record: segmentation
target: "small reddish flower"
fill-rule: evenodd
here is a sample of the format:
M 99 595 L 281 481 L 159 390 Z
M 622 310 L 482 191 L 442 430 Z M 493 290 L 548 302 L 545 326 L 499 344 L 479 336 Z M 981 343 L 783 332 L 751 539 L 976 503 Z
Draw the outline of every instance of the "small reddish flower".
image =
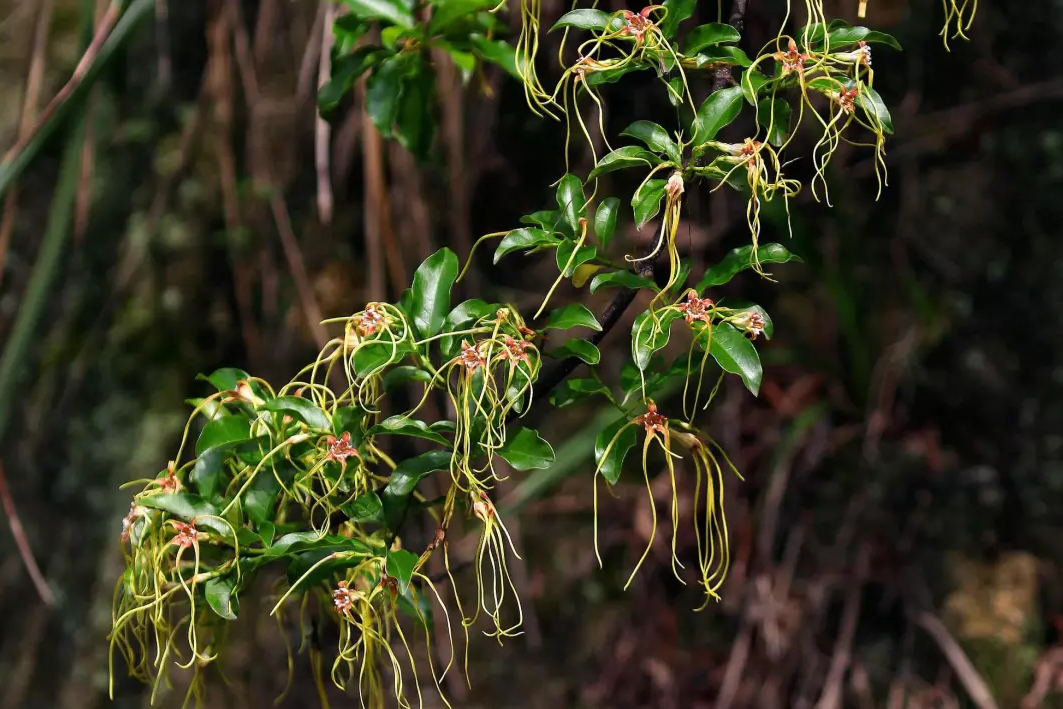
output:
M 507 335 L 505 339 L 504 347 L 500 355 L 500 359 L 505 360 L 509 360 L 514 367 L 517 362 L 528 362 L 528 355 L 526 351 L 530 343 L 524 340 L 514 340 L 511 336 Z
M 162 492 L 170 494 L 177 493 L 182 487 L 180 480 L 177 478 L 174 461 L 168 462 L 168 471 L 166 476 L 160 480 L 159 487 Z
M 714 303 L 711 298 L 699 298 L 695 291 L 688 291 L 687 300 L 678 306 L 679 309 L 684 315 L 686 323 L 689 325 L 696 321 L 705 322 L 709 322 L 709 310 L 713 307 Z
M 750 339 L 755 340 L 764 330 L 766 324 L 761 314 L 755 311 L 751 311 L 743 314 L 732 322 L 735 326 L 744 331 L 748 335 Z
M 623 17 L 626 23 L 620 33 L 624 35 L 629 35 L 635 38 L 636 43 L 642 43 L 645 33 L 655 26 L 649 19 L 649 15 L 655 6 L 647 6 L 638 13 L 634 13 L 627 10 L 623 10 Z
M 658 413 L 656 405 L 651 399 L 647 403 L 647 409 L 646 413 L 637 418 L 636 422 L 644 426 L 647 434 L 651 435 L 655 433 L 664 433 L 667 428 L 667 418 Z
M 787 52 L 777 52 L 773 55 L 775 59 L 781 63 L 781 75 L 785 76 L 791 72 L 795 72 L 803 76 L 804 63 L 808 60 L 808 54 L 798 52 L 796 42 L 792 39 L 789 40 Z
M 382 574 L 379 586 L 385 588 L 391 593 L 393 598 L 398 595 L 398 583 L 396 578 L 389 575 L 386 570 L 382 570 Z
M 341 437 L 337 438 L 331 435 L 327 437 L 328 453 L 328 459 L 339 462 L 345 469 L 346 459 L 352 455 L 360 457 L 358 451 L 351 444 L 351 437 L 350 432 L 344 432 Z
M 674 202 L 679 196 L 684 193 L 685 189 L 684 181 L 680 172 L 676 171 L 669 178 L 666 184 L 665 189 L 670 202 Z
M 481 498 L 473 503 L 473 513 L 477 518 L 486 523 L 495 516 L 495 507 L 486 493 L 482 491 L 479 494 Z
M 600 64 L 591 57 L 584 57 L 581 53 L 574 67 L 574 71 L 576 74 L 576 82 L 580 81 L 584 79 L 586 74 L 590 73 L 600 68 Z
M 353 606 L 353 602 L 354 598 L 353 593 L 347 586 L 346 581 L 340 581 L 332 595 L 334 605 L 337 611 L 342 614 L 346 614 L 350 612 Z
M 171 521 L 177 533 L 170 542 L 185 549 L 196 544 L 198 540 L 199 532 L 192 523 L 185 523 L 177 521 Z
M 446 533 L 446 529 L 440 524 L 435 531 L 433 538 L 427 548 L 430 551 L 435 549 L 442 545 L 445 539 Z
M 478 347 L 474 345 L 470 345 L 467 341 L 462 341 L 462 352 L 457 359 L 471 372 L 486 364 L 486 359 L 478 352 Z
M 144 514 L 144 508 L 136 505 L 135 503 L 131 503 L 129 513 L 122 519 L 122 529 L 120 539 L 124 543 L 129 541 L 132 527 L 136 520 L 138 518 Z
M 842 111 L 846 113 L 853 113 L 855 106 L 855 99 L 859 94 L 859 88 L 855 86 L 849 89 L 843 90 L 840 94 L 836 94 L 835 97 Z
M 373 334 L 379 330 L 383 325 L 385 320 L 382 312 L 378 310 L 375 304 L 371 303 L 366 306 L 361 316 L 358 323 L 359 332 L 364 336 L 368 336 Z

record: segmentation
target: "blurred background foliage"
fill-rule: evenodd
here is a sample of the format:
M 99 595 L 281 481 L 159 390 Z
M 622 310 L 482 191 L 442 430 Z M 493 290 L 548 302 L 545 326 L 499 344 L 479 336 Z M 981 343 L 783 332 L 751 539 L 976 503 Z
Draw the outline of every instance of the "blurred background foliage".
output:
M 454 672 L 446 685 L 456 707 L 1059 707 L 1050 692 L 1063 681 L 1063 359 L 1059 314 L 1063 311 L 1063 123 L 1062 5 L 1052 0 L 982 6 L 967 41 L 940 46 L 941 7 L 930 0 L 870 0 L 866 24 L 896 34 L 906 51 L 875 50 L 876 87 L 891 106 L 897 137 L 889 146 L 890 184 L 878 202 L 870 154 L 843 148 L 831 164 L 833 210 L 804 194 L 794 203 L 791 241 L 782 214 L 766 214 L 764 239 L 784 242 L 807 263 L 774 268 L 778 284 L 744 275 L 725 291 L 763 304 L 777 323 L 758 400 L 728 381 L 708 425 L 747 478 L 728 487 L 728 517 L 736 559 L 721 602 L 695 615 L 696 597 L 672 578 L 665 543 L 626 593 L 622 578 L 648 539 L 649 507 L 635 475 L 600 507 L 607 572 L 597 569 L 591 544 L 592 409 L 532 413 L 560 453 L 552 469 L 512 478 L 503 500 L 524 560 L 515 570 L 528 613 L 525 635 L 501 647 L 473 640 L 469 690 Z M 563 130 L 527 111 L 521 88 L 495 66 L 464 76 L 446 56 L 435 56 L 436 137 L 424 161 L 378 135 L 365 114 L 361 85 L 320 122 L 315 97 L 329 64 L 319 61 L 333 4 L 311 0 L 152 1 L 90 87 L 7 194 L 0 223 L 0 455 L 7 489 L 55 602 L 42 603 L 6 526 L 0 534 L 0 709 L 105 706 L 110 597 L 122 564 L 117 539 L 129 497 L 118 485 L 163 470 L 190 411 L 185 401 L 206 391 L 195 375 L 227 364 L 285 382 L 318 349 L 321 317 L 347 315 L 369 300 L 397 298 L 417 263 L 443 244 L 464 255 L 478 234 L 515 227 L 519 216 L 550 202 L 550 183 L 564 171 Z M 107 7 L 106 0 L 0 0 L 0 145 L 13 145 L 68 78 Z M 266 618 L 266 588 L 258 601 L 245 598 L 222 675 L 212 674 L 207 706 L 267 707 L 285 686 L 285 646 L 298 632 Z M 691 199 L 679 246 L 706 265 L 748 239 L 741 197 L 721 191 Z M 464 292 L 530 307 L 552 277 L 552 259 L 510 259 L 496 266 L 478 255 Z M 611 135 L 637 117 L 667 122 L 672 112 L 661 90 L 636 75 L 606 92 Z M 750 0 L 745 46 L 751 53 L 774 37 L 784 4 Z M 295 658 L 293 686 L 281 706 L 318 706 L 306 655 Z M 603 360 L 623 364 L 629 345 L 625 323 L 603 343 Z M 144 688 L 119 681 L 116 707 L 146 706 Z M 827 16 L 856 21 L 856 0 L 826 2 Z M 544 0 L 544 27 L 567 8 Z M 591 152 L 581 147 L 572 170 L 587 174 Z M 647 237 L 628 223 L 624 235 L 632 250 Z M 717 3 L 699 3 L 700 22 L 715 20 Z M 605 182 L 607 194 L 629 194 L 633 185 Z M 163 695 L 161 706 L 180 706 L 182 690 Z M 557 37 L 549 36 L 541 57 L 556 53 Z M 334 695 L 334 706 L 353 706 L 357 698 Z

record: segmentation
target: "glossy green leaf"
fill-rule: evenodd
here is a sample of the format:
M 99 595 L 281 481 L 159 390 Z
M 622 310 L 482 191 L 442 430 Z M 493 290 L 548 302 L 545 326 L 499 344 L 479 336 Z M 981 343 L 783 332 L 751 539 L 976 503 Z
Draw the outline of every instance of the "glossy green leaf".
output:
M 693 15 L 696 5 L 696 0 L 664 0 L 663 5 L 667 12 L 666 16 L 660 23 L 660 30 L 666 39 L 673 39 L 680 23 L 688 19 Z
M 494 0 L 435 0 L 432 4 L 432 15 L 429 24 L 429 33 L 434 34 L 444 30 L 456 21 L 466 17 L 481 9 L 492 7 L 496 4 Z
M 861 83 L 860 91 L 855 100 L 858 104 L 872 120 L 872 125 L 880 123 L 885 134 L 893 134 L 892 118 L 886 106 L 878 92 L 872 88 Z
M 264 403 L 261 408 L 269 411 L 282 412 L 300 420 L 313 429 L 324 431 L 332 430 L 332 422 L 328 415 L 314 403 L 304 398 L 292 396 L 283 396 Z
M 611 15 L 600 10 L 590 9 L 576 9 L 568 12 L 561 16 L 553 26 L 550 31 L 568 27 L 586 30 L 604 30 L 610 23 Z
M 739 82 L 745 101 L 751 105 L 756 105 L 757 101 L 757 96 L 772 80 L 768 77 L 759 71 L 750 69 L 744 72 Z
M 209 578 L 204 585 L 204 591 L 208 604 L 217 615 L 226 620 L 236 620 L 239 609 L 239 603 L 234 581 L 230 576 Z
M 588 341 L 578 338 L 574 338 L 569 340 L 559 347 L 550 353 L 553 357 L 561 358 L 575 357 L 588 364 L 593 365 L 597 365 L 601 358 L 600 352 L 596 346 Z
M 355 372 L 359 377 L 365 377 L 378 371 L 385 366 L 399 362 L 413 351 L 407 342 L 394 343 L 381 341 L 372 341 L 362 344 L 354 353 L 352 359 Z
M 491 304 L 479 299 L 471 299 L 465 301 L 454 308 L 447 316 L 444 322 L 443 332 L 454 332 L 468 329 L 483 317 L 494 315 L 499 307 L 499 304 Z M 445 359 L 449 360 L 456 356 L 460 353 L 460 345 L 463 339 L 467 339 L 467 335 L 444 336 L 440 340 L 440 352 Z
M 370 523 L 375 524 L 384 524 L 383 507 L 380 497 L 376 493 L 371 491 L 361 495 L 351 502 L 341 506 L 340 510 L 353 522 L 360 524 Z
M 707 270 L 696 286 L 698 292 L 703 298 L 707 288 L 726 284 L 738 273 L 752 267 L 752 245 L 746 245 L 732 250 L 718 263 Z M 761 264 L 785 263 L 793 261 L 802 262 L 801 258 L 787 250 L 783 245 L 776 243 L 761 244 L 756 254 Z
M 576 251 L 574 241 L 566 239 L 558 245 L 555 256 L 559 272 L 563 272 L 566 277 L 572 277 L 579 266 L 597 257 L 597 248 L 592 245 L 583 245 Z
M 760 101 L 758 105 L 757 118 L 758 123 L 767 130 L 767 141 L 772 145 L 778 147 L 784 143 L 789 134 L 791 115 L 791 105 L 783 99 L 775 99 L 767 98 Z
M 401 366 L 390 370 L 385 374 L 382 382 L 385 392 L 394 391 L 412 382 L 425 383 L 431 381 L 432 375 L 428 372 L 415 366 Z
M 435 77 L 429 64 L 421 58 L 412 64 L 411 68 L 402 84 L 395 120 L 395 135 L 399 143 L 416 157 L 423 159 L 428 155 L 434 137 L 436 124 L 431 111 L 435 103 Z
M 682 161 L 678 145 L 663 127 L 650 121 L 640 120 L 628 126 L 620 135 L 633 137 L 645 143 L 649 148 L 655 152 L 664 154 L 673 164 L 680 165 Z
M 385 136 L 392 136 L 401 98 L 403 83 L 411 67 L 417 60 L 416 55 L 409 53 L 399 53 L 386 58 L 379 64 L 367 80 L 366 89 L 366 110 L 375 127 Z
M 364 20 L 383 20 L 404 28 L 413 28 L 415 20 L 412 10 L 412 5 L 401 0 L 344 0 L 344 4 L 348 7 L 353 15 Z
M 434 472 L 449 469 L 452 455 L 449 451 L 441 451 L 435 450 L 401 461 L 392 472 L 388 483 L 383 494 L 395 497 L 407 496 L 412 493 L 419 481 L 424 477 Z
M 666 179 L 651 179 L 644 184 L 632 198 L 632 205 L 637 229 L 640 229 L 660 212 L 661 203 L 665 197 Z
M 391 434 L 417 437 L 432 441 L 446 446 L 450 445 L 447 439 L 438 433 L 429 429 L 428 425 L 423 421 L 402 415 L 395 415 L 388 418 L 370 428 L 369 434 Z
M 539 248 L 546 248 L 556 246 L 562 242 L 559 238 L 540 229 L 529 227 L 525 227 L 513 230 L 506 234 L 499 243 L 494 255 L 493 261 L 497 264 L 504 256 L 515 251 L 524 251 Z
M 195 484 L 200 495 L 207 500 L 214 498 L 215 494 L 221 490 L 226 477 L 224 473 L 223 465 L 226 453 L 226 446 L 218 446 L 207 450 L 198 456 L 189 477 L 190 481 Z
M 223 446 L 250 439 L 250 420 L 244 415 L 232 415 L 211 420 L 205 425 L 196 443 L 196 452 L 197 456 L 212 448 Z
M 587 327 L 596 331 L 602 331 L 601 327 L 594 315 L 585 305 L 578 303 L 564 306 L 550 312 L 547 322 L 542 330 L 559 329 L 567 329 L 575 327 Z
M 619 210 L 620 200 L 616 197 L 608 197 L 599 204 L 595 212 L 594 225 L 594 232 L 603 250 L 607 249 L 615 232 Z
M 264 467 L 255 477 L 241 499 L 241 504 L 245 513 L 257 526 L 275 519 L 275 505 L 282 487 L 276 478 L 280 477 L 287 485 L 295 476 L 296 472 L 293 466 L 287 461 L 282 459 L 280 463 L 274 463 L 272 467 Z
M 608 396 L 608 389 L 598 380 L 591 378 L 572 378 L 564 380 L 550 392 L 550 403 L 556 407 L 566 407 L 586 399 L 596 394 Z
M 527 428 L 521 427 L 508 432 L 506 442 L 497 451 L 500 456 L 516 470 L 521 471 L 546 468 L 554 461 L 554 453 L 550 444 L 539 435 L 537 431 Z
M 624 146 L 604 155 L 588 176 L 589 181 L 608 173 L 627 168 L 642 166 L 654 166 L 661 163 L 662 159 L 653 153 L 639 146 Z
M 630 289 L 647 288 L 656 289 L 654 281 L 648 278 L 638 275 L 631 271 L 624 270 L 600 274 L 593 279 L 590 286 L 590 292 L 593 293 L 601 288 L 610 287 L 622 287 Z
M 450 308 L 450 291 L 456 279 L 459 267 L 456 255 L 448 248 L 443 248 L 432 255 L 417 268 L 411 288 L 411 315 L 415 329 L 422 338 L 435 335 L 440 329 Z
M 754 345 L 740 332 L 729 324 L 721 323 L 712 328 L 709 352 L 724 371 L 740 376 L 747 389 L 754 395 L 758 394 L 763 374 L 761 361 Z
M 741 35 L 735 28 L 728 24 L 718 23 L 710 23 L 693 28 L 686 36 L 683 52 L 688 56 L 696 54 L 707 47 L 714 46 L 719 44 L 734 43 L 740 41 Z
M 723 63 L 743 68 L 747 68 L 752 65 L 752 61 L 744 51 L 738 47 L 725 45 L 723 46 L 712 46 L 705 49 L 696 56 L 696 66 L 700 68 L 704 67 L 709 64 L 716 64 Z
M 523 80 L 518 68 L 516 60 L 516 51 L 514 47 L 502 40 L 489 39 L 481 35 L 476 34 L 469 36 L 469 41 L 477 55 L 482 59 L 497 65 L 504 69 L 511 77 L 519 81 Z
M 615 484 L 618 480 L 621 473 L 624 460 L 631 449 L 636 444 L 638 427 L 629 424 L 629 420 L 621 419 L 609 425 L 598 434 L 595 443 L 595 459 L 598 470 L 609 484 Z
M 562 212 L 565 221 L 575 234 L 580 232 L 579 220 L 585 212 L 586 201 L 581 180 L 570 172 L 562 177 L 557 188 L 556 199 L 558 206 Z
M 175 493 L 160 493 L 138 498 L 135 504 L 153 509 L 157 509 L 188 522 L 194 522 L 197 528 L 210 530 L 227 539 L 232 539 L 233 532 L 228 525 L 217 518 L 219 511 L 217 507 L 196 495 L 184 492 Z
M 323 550 L 328 549 L 329 553 L 337 551 L 361 553 L 368 555 L 373 551 L 362 541 L 338 535 L 321 535 L 313 531 L 288 533 L 276 540 L 264 555 L 268 560 L 312 550 Z
M 352 445 L 359 445 L 364 437 L 364 420 L 367 413 L 361 408 L 356 406 L 338 407 L 333 415 L 333 431 L 335 435 L 339 436 L 346 432 L 351 433 L 352 439 Z
M 700 145 L 707 141 L 713 140 L 722 128 L 729 124 L 739 115 L 742 105 L 743 94 L 741 85 L 722 89 L 711 94 L 702 104 L 699 108 L 693 124 L 694 145 Z
M 332 63 L 332 67 L 329 81 L 318 92 L 317 101 L 319 110 L 324 116 L 333 111 L 351 90 L 355 81 L 364 73 L 375 66 L 391 53 L 381 47 L 370 45 L 357 48 L 352 52 L 335 58 Z
M 236 368 L 221 368 L 206 376 L 201 374 L 196 378 L 208 381 L 217 391 L 221 392 L 235 390 L 240 380 L 247 380 L 251 377 L 247 372 Z
M 385 568 L 389 576 L 396 579 L 398 583 L 398 593 L 403 596 L 408 590 L 419 559 L 417 555 L 405 549 L 389 551 L 386 558 Z
M 667 310 L 659 313 L 653 313 L 645 311 L 637 316 L 632 326 L 632 356 L 637 367 L 644 371 L 649 368 L 654 354 L 666 346 L 669 340 L 671 324 L 683 316 L 675 310 Z
M 618 67 L 614 68 L 591 72 L 585 75 L 584 82 L 588 88 L 606 84 L 615 83 L 628 74 L 639 71 L 649 70 L 652 66 L 638 62 L 629 62 Z
M 567 227 L 563 223 L 564 216 L 559 209 L 553 209 L 551 210 L 540 210 L 530 214 L 522 216 L 519 221 L 524 224 L 536 225 L 551 235 Z

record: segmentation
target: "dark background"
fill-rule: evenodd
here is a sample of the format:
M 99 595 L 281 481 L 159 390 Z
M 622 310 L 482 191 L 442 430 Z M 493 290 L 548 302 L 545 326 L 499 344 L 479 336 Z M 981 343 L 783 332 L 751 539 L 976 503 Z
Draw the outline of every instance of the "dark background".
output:
M 833 209 L 813 201 L 807 188 L 792 205 L 792 240 L 779 210 L 766 210 L 763 241 L 782 241 L 806 261 L 772 268 L 777 284 L 744 274 L 722 291 L 762 303 L 774 318 L 776 338 L 760 347 L 767 371 L 759 399 L 729 380 L 704 424 L 746 475 L 728 486 L 727 515 L 735 559 L 720 603 L 694 614 L 699 598 L 671 577 L 665 534 L 628 592 L 620 588 L 647 540 L 649 509 L 639 475 L 626 476 L 599 509 L 606 570 L 596 568 L 591 537 L 593 408 L 534 411 L 534 423 L 556 446 L 559 462 L 544 474 L 514 476 L 502 497 L 524 563 L 514 563 L 526 614 L 526 634 L 503 646 L 472 636 L 469 691 L 454 671 L 446 686 L 455 707 L 989 707 L 982 686 L 1000 707 L 1063 706 L 1042 694 L 1063 676 L 1063 414 L 1060 315 L 1063 310 L 1063 52 L 1063 7 L 1058 2 L 982 3 L 968 41 L 941 42 L 942 9 L 937 1 L 871 0 L 866 24 L 896 35 L 906 51 L 874 48 L 875 86 L 890 106 L 897 135 L 888 143 L 889 185 L 878 201 L 870 152 L 844 146 L 830 166 Z M 331 126 L 330 166 L 337 205 L 330 225 L 318 218 L 315 152 L 315 0 L 245 0 L 235 22 L 218 1 L 158 3 L 169 13 L 146 23 L 108 67 L 84 108 L 90 147 L 56 276 L 39 298 L 28 287 L 44 242 L 66 131 L 61 129 L 22 178 L 0 270 L 0 343 L 18 365 L 17 385 L 1 403 L 0 461 L 27 539 L 56 598 L 53 607 L 40 602 L 6 524 L 0 530 L 0 709 L 107 706 L 107 634 L 113 585 L 122 567 L 117 531 L 131 495 L 120 483 L 158 474 L 174 451 L 193 398 L 206 390 L 194 375 L 227 365 L 286 382 L 317 350 L 309 320 L 357 312 L 368 299 L 395 299 L 420 261 L 443 244 L 465 256 L 475 235 L 515 227 L 519 216 L 551 202 L 550 183 L 564 172 L 562 127 L 528 112 L 519 86 L 492 69 L 462 87 L 444 62 L 440 72 L 441 123 L 432 159 L 423 164 L 364 129 L 360 92 L 346 100 Z M 0 136 L 14 144 L 32 57 L 43 63 L 38 109 L 62 86 L 79 57 L 78 0 L 2 0 L 0 4 Z M 264 598 L 245 598 L 220 675 L 211 672 L 207 706 L 264 707 L 284 688 L 285 645 Z M 702 268 L 748 240 L 741 196 L 702 189 L 688 193 L 679 247 Z M 533 308 L 555 275 L 551 258 L 510 258 L 495 266 L 481 253 L 464 291 Z M 675 127 L 662 90 L 636 76 L 606 93 L 611 136 L 637 117 Z M 773 0 L 750 0 L 745 48 L 752 54 L 774 36 L 784 7 Z M 282 707 L 317 706 L 306 655 L 295 659 L 293 686 Z M 9 337 L 18 312 L 37 303 L 44 313 L 25 348 Z M 145 706 L 148 694 L 117 667 L 116 706 Z M 627 319 L 603 344 L 603 361 L 620 364 L 630 343 Z M 827 3 L 827 16 L 856 21 L 856 0 Z M 160 706 L 180 706 L 184 678 L 179 672 Z M 573 171 L 586 175 L 591 157 L 582 145 L 573 152 Z M 789 153 L 807 156 L 816 136 L 802 133 Z M 647 239 L 627 219 L 627 251 Z M 564 10 L 556 0 L 544 1 L 544 26 Z M 334 694 L 332 706 L 358 706 L 356 696 Z M 633 186 L 616 179 L 602 186 L 621 196 Z M 704 2 L 700 20 L 715 20 L 716 3 Z M 566 284 L 556 302 L 583 297 Z M 789 170 L 807 180 L 807 157 Z M 604 291 L 590 298 L 593 310 L 609 299 Z M 555 70 L 549 42 L 540 56 Z M 681 557 L 695 541 L 680 536 Z

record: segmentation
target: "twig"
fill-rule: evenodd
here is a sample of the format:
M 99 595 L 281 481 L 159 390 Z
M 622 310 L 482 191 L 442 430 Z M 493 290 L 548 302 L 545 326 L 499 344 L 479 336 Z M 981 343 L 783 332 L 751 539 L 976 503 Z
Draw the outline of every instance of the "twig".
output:
M 748 8 L 748 0 L 734 0 L 732 11 L 728 23 L 740 33 L 744 32 L 745 28 L 745 15 Z
M 30 576 L 40 598 L 47 606 L 53 606 L 55 601 L 54 596 L 43 576 L 34 558 L 8 487 L 2 464 L 0 462 L 0 499 L 8 519 L 9 527 L 15 540 L 24 565 Z
M 861 605 L 861 594 L 868 569 L 869 559 L 869 547 L 863 543 L 858 552 L 856 566 L 856 576 L 846 599 L 841 625 L 825 683 L 825 688 L 815 709 L 835 709 L 841 706 L 841 696 L 844 679 L 851 662 L 852 648 Z
M 334 201 L 330 173 L 330 160 L 331 126 L 315 111 L 316 120 L 315 137 L 315 165 L 317 180 L 317 202 L 320 221 L 326 225 L 332 222 Z M 318 81 L 319 90 L 330 80 L 331 50 L 334 39 L 332 29 L 338 6 L 330 0 L 322 0 L 324 18 L 322 23 Z
M 42 0 L 38 13 L 34 39 L 33 52 L 28 73 L 19 127 L 19 138 L 27 137 L 32 129 L 32 122 L 36 113 L 45 69 L 47 40 L 51 21 L 53 4 L 51 0 Z M 14 226 L 17 209 L 17 190 L 13 184 L 5 199 L 2 221 L 0 225 L 0 284 L 3 279 L 6 256 Z
M 14 157 L 24 150 L 33 138 L 50 119 L 60 105 L 64 103 L 83 80 L 89 68 L 95 60 L 103 44 L 110 34 L 121 14 L 121 3 L 112 2 L 101 22 L 89 46 L 78 63 L 71 77 L 44 109 L 32 129 L 20 138 L 5 155 L 2 162 L 9 163 Z
M 915 615 L 916 623 L 925 630 L 938 645 L 960 680 L 972 701 L 981 709 L 997 709 L 997 705 L 986 683 L 971 663 L 965 652 L 952 637 L 943 623 L 935 616 L 928 612 L 920 612 Z

